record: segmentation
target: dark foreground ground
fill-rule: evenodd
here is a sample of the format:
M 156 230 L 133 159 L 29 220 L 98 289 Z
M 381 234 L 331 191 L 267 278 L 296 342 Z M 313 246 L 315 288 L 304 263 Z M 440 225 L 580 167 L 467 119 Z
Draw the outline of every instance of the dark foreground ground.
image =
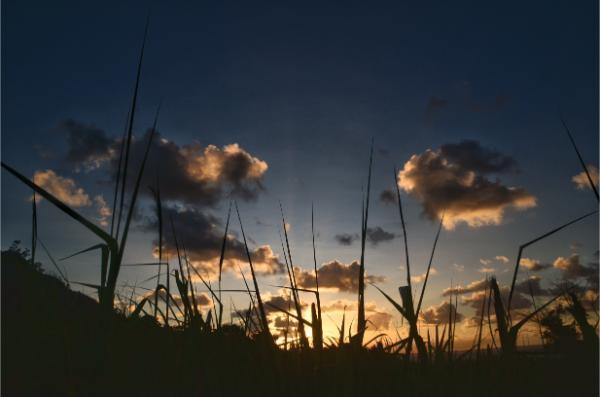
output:
M 545 355 L 516 357 L 509 360 L 492 355 L 478 361 L 465 359 L 426 365 L 405 361 L 402 357 L 378 351 L 356 350 L 346 347 L 326 350 L 322 352 L 272 351 L 259 342 L 245 338 L 239 330 L 233 327 L 220 334 L 203 334 L 163 329 L 148 318 L 127 319 L 115 314 L 109 328 L 101 327 L 98 303 L 88 297 L 70 290 L 60 280 L 39 272 L 20 256 L 9 250 L 2 253 L 2 396 L 335 396 L 598 396 L 598 358 L 594 357 Z

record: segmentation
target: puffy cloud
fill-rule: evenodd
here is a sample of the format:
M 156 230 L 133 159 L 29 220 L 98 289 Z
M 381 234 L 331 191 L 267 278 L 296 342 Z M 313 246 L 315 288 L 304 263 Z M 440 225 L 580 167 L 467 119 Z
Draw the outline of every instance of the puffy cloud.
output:
M 541 287 L 541 277 L 534 275 L 525 280 L 515 283 L 515 292 L 520 292 L 527 296 L 531 295 L 536 296 L 547 296 L 551 294 L 550 291 Z
M 397 203 L 396 194 L 390 189 L 386 189 L 381 192 L 379 198 L 382 203 L 386 204 L 393 205 Z
M 521 188 L 503 186 L 498 179 L 494 181 L 488 179 L 488 174 L 508 172 L 516 168 L 513 159 L 494 150 L 484 148 L 476 141 L 466 140 L 456 144 L 447 144 L 436 150 L 427 149 L 424 153 L 413 155 L 399 173 L 399 186 L 419 200 L 423 208 L 424 213 L 432 219 L 438 219 L 445 213 L 444 227 L 452 230 L 457 224 L 462 222 L 472 227 L 501 224 L 506 208 L 522 210 L 536 206 L 536 198 Z
M 459 264 L 453 263 L 452 265 L 453 269 L 457 272 L 464 272 L 465 268 L 465 266 L 461 264 Z
M 413 276 L 411 276 L 411 281 L 414 283 L 420 283 L 424 281 L 426 276 L 426 273 L 424 273 L 419 275 Z M 438 271 L 434 268 L 432 267 L 430 270 L 430 276 L 434 276 L 438 274 Z
M 355 261 L 347 265 L 336 260 L 333 260 L 322 265 L 318 270 L 319 288 L 328 289 L 333 289 L 342 292 L 358 292 L 359 262 Z M 300 268 L 295 268 L 296 279 L 298 287 L 310 289 L 316 288 L 314 272 L 304 270 Z M 365 282 L 370 283 L 385 282 L 385 277 L 369 275 L 365 275 Z
M 67 120 L 60 123 L 59 129 L 65 131 L 68 135 L 68 150 L 65 157 L 66 162 L 74 166 L 77 171 L 83 169 L 89 171 L 99 167 L 113 156 L 115 152 L 114 140 L 107 136 L 106 132 L 98 128 L 92 124 L 86 124 L 71 120 Z
M 296 314 L 293 301 L 289 296 L 264 294 L 263 302 L 265 311 L 265 313 L 267 316 L 273 313 L 281 313 L 278 309 L 283 309 L 291 313 Z M 309 306 L 306 303 L 300 302 L 301 310 L 303 310 Z
M 380 242 L 387 242 L 392 240 L 397 236 L 393 233 L 385 230 L 378 226 L 372 228 L 367 228 L 367 241 L 371 243 L 373 246 L 377 246 Z
M 495 262 L 501 263 L 505 264 L 509 262 L 509 259 L 505 256 L 503 256 L 499 255 L 492 258 L 481 258 L 479 261 L 483 266 L 489 268 L 489 266 Z
M 352 245 L 355 241 L 359 239 L 359 235 L 355 234 L 342 233 L 342 234 L 335 235 L 335 239 L 340 245 L 344 245 L 347 246 Z
M 594 286 L 598 284 L 598 263 L 592 263 L 587 266 L 582 265 L 580 261 L 580 256 L 577 254 L 573 254 L 568 257 L 558 257 L 553 263 L 553 267 L 562 270 L 564 279 L 573 281 L 577 279 L 585 279 L 590 285 Z
M 479 268 L 478 271 L 478 272 L 483 273 L 494 273 L 496 271 L 495 268 L 483 266 L 484 267 Z
M 390 327 L 393 316 L 385 311 L 385 310 L 379 307 L 373 302 L 365 302 L 365 309 L 366 317 L 370 325 L 367 329 L 372 330 L 383 330 L 390 329 Z M 351 312 L 356 311 L 358 306 L 356 301 L 341 300 L 337 300 L 321 305 L 322 312 L 344 312 L 342 311 Z
M 392 240 L 396 237 L 396 233 L 389 232 L 378 226 L 371 228 L 367 228 L 366 236 L 366 240 L 374 247 L 383 242 L 387 242 Z M 344 233 L 335 235 L 335 240 L 341 245 L 349 246 L 360 239 L 360 236 L 357 234 L 353 234 Z
M 436 306 L 431 306 L 421 312 L 420 315 L 421 318 L 425 324 L 448 324 L 450 315 L 452 312 L 452 319 L 456 318 L 457 323 L 461 321 L 465 318 L 461 313 L 457 312 L 456 307 L 448 301 L 445 301 Z
M 576 184 L 577 189 L 591 189 L 587 175 L 584 170 L 582 172 L 572 177 L 572 181 Z M 592 165 L 588 165 L 587 167 L 593 182 L 597 187 L 599 183 L 599 173 L 598 168 Z
M 44 171 L 36 171 L 33 179 L 35 183 L 46 190 L 64 203 L 72 207 L 86 207 L 91 205 L 91 201 L 88 195 L 82 187 L 77 187 L 76 183 L 73 179 L 59 176 L 52 170 L 49 169 Z
M 213 206 L 226 196 L 233 194 L 245 200 L 251 200 L 256 199 L 259 193 L 264 190 L 261 180 L 268 168 L 266 162 L 255 157 L 240 147 L 237 143 L 226 145 L 221 149 L 213 145 L 209 145 L 204 148 L 198 144 L 179 146 L 173 142 L 164 139 L 157 133 L 154 139 L 150 154 L 151 158 L 144 173 L 144 180 L 141 186 L 155 186 L 157 175 L 159 179 L 162 199 L 166 201 L 177 201 L 182 202 L 189 206 Z M 135 170 L 141 162 L 148 138 L 149 132 L 142 139 L 133 141 L 131 152 L 131 163 Z M 117 160 L 113 158 L 112 167 L 114 175 L 117 165 Z M 149 194 L 144 188 L 143 193 Z
M 480 280 L 477 280 L 470 283 L 464 287 L 459 285 L 455 287 L 449 288 L 444 289 L 442 293 L 443 296 L 455 295 L 459 295 L 471 293 L 485 290 L 487 288 L 488 282 L 485 278 Z
M 539 260 L 528 258 L 521 258 L 520 261 L 520 265 L 529 270 L 535 272 L 547 269 L 548 268 L 552 266 L 549 264 L 542 264 Z
M 96 209 L 98 216 L 98 222 L 103 226 L 108 226 L 108 218 L 112 215 L 112 211 L 107 205 L 106 201 L 102 195 L 98 195 L 94 197 L 94 201 Z
M 487 299 L 489 296 L 489 291 L 479 290 L 480 291 L 473 292 L 469 295 L 462 298 L 462 303 L 475 309 L 475 316 L 480 316 L 483 303 L 484 295 Z M 511 310 L 528 309 L 531 305 L 531 301 L 522 293 L 516 290 L 512 297 Z M 509 286 L 499 286 L 500 293 L 505 309 L 508 301 L 509 290 Z M 493 301 L 490 310 L 493 312 Z
M 202 146 L 197 143 L 180 146 L 164 138 L 157 132 L 154 139 L 141 186 L 155 186 L 157 177 L 159 178 L 162 197 L 164 201 L 178 201 L 190 206 L 214 206 L 223 198 L 232 194 L 244 200 L 254 200 L 263 189 L 262 179 L 268 168 L 268 163 L 252 155 L 236 143 L 229 144 L 219 148 L 213 145 Z M 121 140 L 108 137 L 105 132 L 91 125 L 87 125 L 73 121 L 66 121 L 61 125 L 69 133 L 68 146 L 65 160 L 77 169 L 93 169 L 109 163 L 111 175 L 116 178 Z M 143 157 L 150 132 L 148 130 L 142 138 L 132 138 L 128 170 L 128 176 L 136 173 Z M 126 181 L 133 185 L 135 178 L 131 177 Z M 144 187 L 140 194 L 150 194 Z
M 170 221 L 172 220 L 181 250 L 185 246 L 186 251 L 193 266 L 208 277 L 214 277 L 218 272 L 218 265 L 223 237 L 223 231 L 217 218 L 205 212 L 192 208 L 183 209 L 167 206 L 163 208 L 163 246 L 163 254 L 176 255 L 176 248 Z M 256 272 L 265 275 L 279 274 L 283 271 L 284 265 L 268 245 L 263 245 L 251 250 L 251 258 Z M 237 266 L 247 264 L 247 256 L 243 242 L 231 235 L 228 236 L 223 267 L 225 271 L 230 270 L 237 273 Z M 157 219 L 146 219 L 142 230 L 149 232 L 157 232 Z M 158 243 L 155 239 L 154 244 L 157 250 Z
M 366 312 L 366 321 L 371 324 L 374 330 L 380 331 L 390 329 L 390 325 L 392 320 L 392 315 L 386 312 L 380 312 L 377 311 L 373 312 Z M 371 327 L 367 327 L 372 331 Z
M 592 308 L 596 311 L 598 311 L 599 307 L 599 294 L 597 289 L 589 289 L 585 291 L 584 291 L 582 295 L 581 296 L 581 300 L 584 305 Z

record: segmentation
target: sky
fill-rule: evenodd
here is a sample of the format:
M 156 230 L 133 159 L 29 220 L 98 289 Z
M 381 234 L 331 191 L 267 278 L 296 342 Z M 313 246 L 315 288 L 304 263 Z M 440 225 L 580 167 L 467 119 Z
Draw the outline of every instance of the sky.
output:
M 266 296 L 278 297 L 283 282 L 279 201 L 285 212 L 294 264 L 308 272 L 312 269 L 311 208 L 314 204 L 317 260 L 333 287 L 324 295 L 335 321 L 340 322 L 334 302 L 356 302 L 355 286 L 339 281 L 356 270 L 351 265 L 360 255 L 361 202 L 366 187 L 371 138 L 374 146 L 366 272 L 381 288 L 397 298 L 397 287 L 406 283 L 404 248 L 397 204 L 394 171 L 396 166 L 405 215 L 412 276 L 424 274 L 440 216 L 445 217 L 423 305 L 433 311 L 449 298 L 442 293 L 452 285 L 465 287 L 494 273 L 503 285 L 510 281 L 519 245 L 598 207 L 596 198 L 579 174 L 583 171 L 560 122 L 565 119 L 587 164 L 598 167 L 598 2 L 439 2 L 420 4 L 393 2 L 304 2 L 300 3 L 196 2 L 26 2 L 2 1 L 2 161 L 31 177 L 97 223 L 110 223 L 113 181 L 120 140 L 129 110 L 147 11 L 151 14 L 133 130 L 135 135 L 131 174 L 138 171 L 140 154 L 159 102 L 163 100 L 155 139 L 124 261 L 131 263 L 151 261 L 157 236 L 150 190 L 158 174 L 162 193 L 194 263 L 209 276 L 218 261 L 214 249 L 222 237 L 230 197 L 237 200 L 249 243 L 263 270 L 260 281 Z M 598 218 L 596 214 L 525 250 L 530 270 L 519 273 L 519 282 L 532 275 L 545 291 L 564 278 L 584 284 L 586 275 L 598 270 Z M 38 204 L 40 238 L 56 259 L 97 243 L 95 237 L 44 201 Z M 31 238 L 31 192 L 7 172 L 2 171 L 2 250 L 18 239 L 27 247 Z M 93 253 L 62 263 L 72 281 L 98 282 L 98 257 Z M 233 288 L 243 287 L 235 265 L 245 263 L 237 219 L 231 218 L 230 266 L 224 284 Z M 373 288 L 368 287 L 365 298 L 387 331 L 400 321 L 392 306 Z M 465 313 L 464 332 L 469 333 L 467 318 L 474 316 L 477 290 L 460 293 L 459 310 Z M 148 268 L 122 268 L 121 284 L 140 283 L 156 270 Z M 52 273 L 48 258 L 38 250 L 39 258 Z M 236 305 L 245 305 L 244 297 L 231 296 Z M 310 286 L 312 274 L 299 273 Z

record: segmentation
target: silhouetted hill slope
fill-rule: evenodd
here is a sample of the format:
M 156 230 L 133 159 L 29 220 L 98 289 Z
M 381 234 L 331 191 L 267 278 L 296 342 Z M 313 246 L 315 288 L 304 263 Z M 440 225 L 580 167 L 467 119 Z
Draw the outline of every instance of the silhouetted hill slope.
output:
M 526 356 L 507 359 L 497 356 L 485 356 L 478 360 L 457 360 L 424 365 L 406 360 L 403 356 L 345 346 L 322 351 L 272 350 L 259 341 L 246 338 L 237 326 L 228 326 L 220 332 L 204 333 L 191 329 L 168 329 L 159 326 L 150 318 L 125 318 L 122 314 L 113 313 L 109 321 L 101 322 L 100 308 L 96 301 L 70 289 L 56 278 L 45 274 L 28 262 L 21 250 L 2 251 L 1 275 L 2 296 L 2 396 L 286 396 L 472 396 L 598 396 L 598 362 L 571 358 Z

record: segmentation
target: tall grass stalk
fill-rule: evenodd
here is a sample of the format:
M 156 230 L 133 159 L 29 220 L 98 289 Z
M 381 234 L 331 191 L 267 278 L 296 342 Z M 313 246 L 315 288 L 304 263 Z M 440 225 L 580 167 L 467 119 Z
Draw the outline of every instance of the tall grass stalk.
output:
M 293 292 L 294 298 L 295 296 L 294 302 L 298 320 L 298 331 L 300 335 L 300 343 L 303 348 L 309 348 L 308 341 L 306 335 L 304 325 L 305 323 L 303 319 L 301 306 L 301 302 L 297 290 L 297 285 L 296 281 L 294 268 L 289 241 L 286 222 L 281 202 L 280 203 L 280 208 L 282 219 L 282 225 L 284 233 L 286 246 L 287 250 L 287 256 L 289 260 L 289 265 L 288 270 L 290 273 L 290 281 L 292 284 Z
M 580 163 L 586 175 L 591 188 L 598 202 L 600 202 L 600 198 L 597 186 L 593 180 L 589 171 L 586 165 L 571 133 L 564 120 L 561 117 L 561 121 L 566 132 L 575 151 L 578 157 Z
M 361 227 L 361 250 L 358 285 L 358 305 L 357 334 L 355 338 L 357 345 L 362 346 L 365 332 L 367 327 L 365 312 L 365 296 L 364 292 L 365 288 L 365 253 L 367 233 L 370 198 L 371 179 L 373 158 L 374 138 L 372 138 L 371 142 L 368 173 L 367 184 L 366 201 L 362 215 L 364 218 Z
M 234 202 L 236 211 L 238 218 L 246 252 L 252 277 L 257 300 L 260 319 L 263 328 L 263 332 L 265 335 L 269 344 L 274 344 L 274 340 L 272 336 L 269 328 L 268 321 L 261 296 L 255 272 L 247 242 L 237 202 Z
M 512 298 L 516 281 L 521 259 L 522 253 L 525 248 L 565 228 L 590 216 L 599 212 L 596 210 L 579 217 L 556 228 L 520 246 L 519 249 L 516 262 L 512 280 L 508 298 L 507 311 L 509 322 L 510 320 L 510 314 Z

